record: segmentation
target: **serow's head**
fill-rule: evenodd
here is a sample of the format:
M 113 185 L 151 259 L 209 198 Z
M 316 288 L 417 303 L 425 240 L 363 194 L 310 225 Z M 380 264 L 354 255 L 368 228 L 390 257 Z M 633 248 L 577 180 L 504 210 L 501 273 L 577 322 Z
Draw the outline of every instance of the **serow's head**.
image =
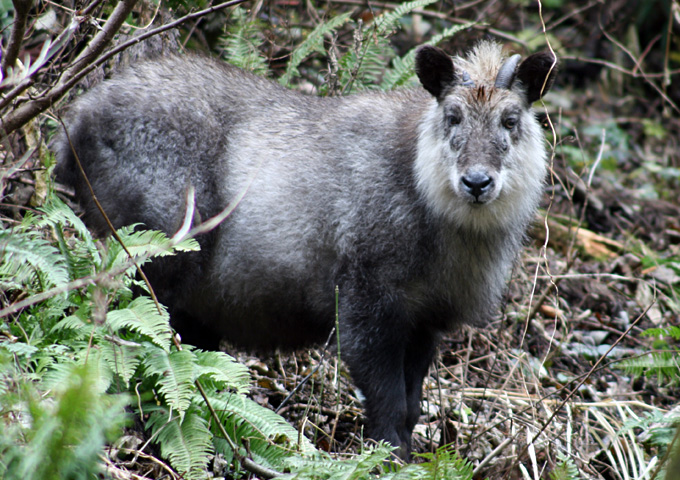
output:
M 435 210 L 456 222 L 477 229 L 486 228 L 488 222 L 506 222 L 513 211 L 524 214 L 535 207 L 541 192 L 546 170 L 544 137 L 531 107 L 532 103 L 542 97 L 552 86 L 556 71 L 556 57 L 550 52 L 535 53 L 522 61 L 520 55 L 505 57 L 500 46 L 490 42 L 481 42 L 464 58 L 453 58 L 437 47 L 423 46 L 416 51 L 416 73 L 422 85 L 436 100 L 425 115 L 420 126 L 416 172 L 420 189 Z

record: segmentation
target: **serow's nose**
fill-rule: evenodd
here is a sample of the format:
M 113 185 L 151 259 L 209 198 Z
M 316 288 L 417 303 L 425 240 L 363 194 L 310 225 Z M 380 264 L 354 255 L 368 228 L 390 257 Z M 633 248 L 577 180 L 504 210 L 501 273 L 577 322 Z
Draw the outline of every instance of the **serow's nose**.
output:
M 466 191 L 477 199 L 482 195 L 490 190 L 493 186 L 493 179 L 487 174 L 480 172 L 473 172 L 463 176 L 462 181 Z

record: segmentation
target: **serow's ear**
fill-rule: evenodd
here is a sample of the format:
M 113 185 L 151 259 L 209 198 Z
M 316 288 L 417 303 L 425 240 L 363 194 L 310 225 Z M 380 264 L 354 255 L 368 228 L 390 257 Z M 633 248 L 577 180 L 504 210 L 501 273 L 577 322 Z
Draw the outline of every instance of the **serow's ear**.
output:
M 547 93 L 553 85 L 557 71 L 557 59 L 551 52 L 546 51 L 531 55 L 524 60 L 520 65 L 516 74 L 516 80 L 520 80 L 526 92 L 527 99 L 530 104 L 537 100 Z
M 452 85 L 455 79 L 454 66 L 451 57 L 439 48 L 433 46 L 425 45 L 420 47 L 416 50 L 415 69 L 418 77 L 423 87 L 435 97 L 440 101 L 447 88 Z

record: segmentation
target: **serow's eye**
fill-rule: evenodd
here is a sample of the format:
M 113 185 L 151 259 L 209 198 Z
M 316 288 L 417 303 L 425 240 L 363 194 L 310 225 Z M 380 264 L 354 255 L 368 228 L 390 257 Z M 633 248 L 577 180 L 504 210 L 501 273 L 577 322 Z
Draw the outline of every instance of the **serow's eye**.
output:
M 458 125 L 462 122 L 462 118 L 460 114 L 456 113 L 452 113 L 447 116 L 447 120 L 449 124 L 449 125 L 454 126 Z
M 519 121 L 517 117 L 515 116 L 510 116 L 506 118 L 502 121 L 502 126 L 508 130 L 513 130 L 517 125 Z

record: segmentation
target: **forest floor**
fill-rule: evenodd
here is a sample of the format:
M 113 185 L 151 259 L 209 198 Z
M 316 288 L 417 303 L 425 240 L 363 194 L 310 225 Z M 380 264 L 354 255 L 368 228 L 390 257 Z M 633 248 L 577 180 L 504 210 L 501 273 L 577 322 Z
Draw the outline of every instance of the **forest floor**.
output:
M 642 7 L 616 1 L 591 2 L 584 6 L 565 0 L 543 14 L 548 33 L 542 36 L 538 10 L 521 2 L 469 2 L 452 11 L 444 1 L 422 17 L 426 21 L 477 22 L 476 26 L 454 37 L 447 49 L 463 49 L 484 35 L 532 48 L 548 37 L 562 60 L 557 84 L 537 110 L 545 119 L 546 135 L 552 146 L 551 172 L 542 206 L 510 281 L 503 309 L 487 328 L 465 327 L 446 336 L 424 387 L 421 417 L 414 435 L 414 450 L 425 454 L 447 444 L 475 465 L 475 478 L 541 479 L 563 458 L 572 458 L 584 478 L 605 479 L 647 478 L 660 464 L 671 432 L 668 418 L 680 418 L 680 396 L 677 342 L 663 333 L 680 322 L 680 125 L 678 75 L 680 44 L 666 48 L 663 38 L 672 34 L 673 22 Z M 250 368 L 256 382 L 251 396 L 259 403 L 275 409 L 323 450 L 351 453 L 361 450 L 364 420 L 359 397 L 342 362 L 321 348 L 293 354 L 257 355 L 229 350 Z M 413 24 L 394 35 L 396 48 L 409 48 L 425 39 Z M 16 177 L 12 199 L 15 206 L 27 205 L 32 183 Z M 613 11 L 638 19 L 633 31 L 612 26 Z M 270 28 L 272 69 L 286 60 L 275 47 L 276 24 Z M 313 16 L 303 2 L 287 2 L 294 5 L 301 23 Z M 327 2 L 345 10 L 365 2 Z M 210 36 L 209 25 L 195 34 L 201 43 Z M 651 2 L 670 13 L 670 2 Z M 652 352 L 658 368 L 647 368 Z M 357 7 L 360 14 L 370 18 L 369 9 Z M 377 9 L 389 4 L 370 2 Z M 675 80 L 664 87 L 664 77 Z

